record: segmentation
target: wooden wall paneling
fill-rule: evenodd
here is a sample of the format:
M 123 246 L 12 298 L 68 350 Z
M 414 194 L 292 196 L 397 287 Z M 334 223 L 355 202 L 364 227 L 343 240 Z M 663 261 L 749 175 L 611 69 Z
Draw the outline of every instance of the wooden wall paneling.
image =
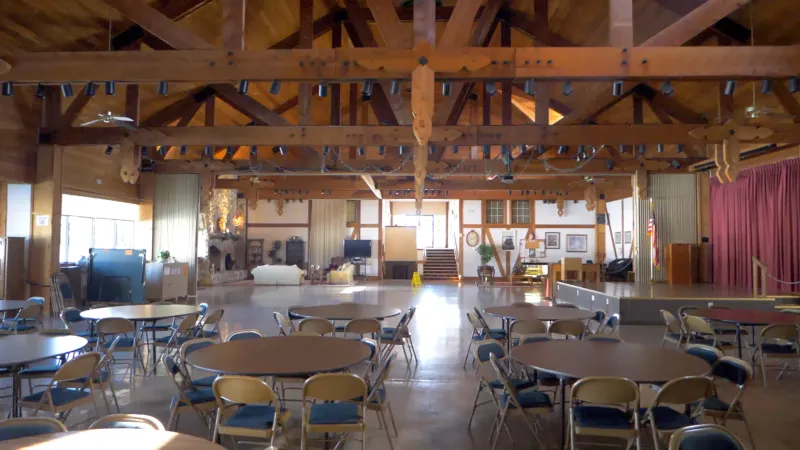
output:
M 8 188 L 7 183 L 0 183 L 0 236 L 6 236 L 7 231 L 7 220 L 8 198 Z

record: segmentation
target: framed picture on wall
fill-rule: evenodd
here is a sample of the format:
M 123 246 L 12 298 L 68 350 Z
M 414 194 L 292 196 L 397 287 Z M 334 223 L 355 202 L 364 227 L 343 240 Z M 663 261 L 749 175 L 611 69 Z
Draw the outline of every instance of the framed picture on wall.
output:
M 587 235 L 576 235 L 568 234 L 566 237 L 566 252 L 579 252 L 583 253 L 587 252 Z
M 560 249 L 560 233 L 556 232 L 545 232 L 545 249 Z
M 619 243 L 621 243 L 622 235 L 622 233 L 620 232 L 614 232 L 614 242 L 618 244 Z
M 630 244 L 632 241 L 632 232 L 630 231 L 625 231 L 625 244 Z

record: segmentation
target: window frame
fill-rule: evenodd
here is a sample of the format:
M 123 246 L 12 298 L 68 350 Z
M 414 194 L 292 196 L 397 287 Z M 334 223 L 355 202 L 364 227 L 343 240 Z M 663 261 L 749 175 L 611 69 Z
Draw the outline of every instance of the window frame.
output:
M 359 214 L 360 204 L 359 200 L 347 200 L 346 207 L 346 222 L 349 226 L 353 226 L 359 222 Z M 350 213 L 350 204 L 354 205 L 354 209 L 353 211 L 354 215 L 353 220 L 351 220 Z
M 484 200 L 484 223 L 494 225 L 501 225 L 506 223 L 506 204 L 504 200 Z M 501 205 L 500 212 L 500 222 L 491 221 L 489 220 L 490 209 L 489 205 L 493 203 L 490 202 L 497 202 Z
M 518 225 L 529 225 L 531 222 L 531 201 L 524 199 L 517 200 L 512 200 L 510 205 L 511 209 L 511 224 Z M 524 221 L 517 221 L 515 205 L 519 204 L 516 202 L 524 202 L 527 206 L 527 219 Z
M 76 215 L 62 215 L 62 223 L 64 238 L 60 244 L 64 249 L 63 253 L 67 261 L 59 261 L 61 263 L 76 263 L 79 261 L 69 261 L 70 247 L 69 231 L 70 227 L 70 222 L 69 218 L 73 217 L 78 218 L 91 220 L 91 243 L 89 248 L 95 248 L 96 220 L 112 220 L 114 229 L 113 240 L 114 244 L 113 249 L 122 249 L 115 246 L 118 240 L 118 231 L 120 223 L 130 224 L 132 232 L 131 241 L 133 243 L 135 239 L 136 221 L 132 220 L 99 218 Z M 59 252 L 59 260 L 61 259 L 62 251 L 60 247 Z

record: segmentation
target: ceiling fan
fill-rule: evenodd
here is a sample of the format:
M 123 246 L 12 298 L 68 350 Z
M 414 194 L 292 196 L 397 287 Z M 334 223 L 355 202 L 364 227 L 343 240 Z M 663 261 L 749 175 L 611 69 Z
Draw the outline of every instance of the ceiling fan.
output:
M 136 129 L 136 127 L 130 123 L 135 121 L 132 119 L 127 117 L 121 116 L 114 116 L 110 111 L 104 114 L 102 113 L 98 114 L 98 119 L 97 119 L 81 124 L 82 127 L 91 125 L 97 123 L 112 124 L 116 124 L 123 127 L 131 129 Z

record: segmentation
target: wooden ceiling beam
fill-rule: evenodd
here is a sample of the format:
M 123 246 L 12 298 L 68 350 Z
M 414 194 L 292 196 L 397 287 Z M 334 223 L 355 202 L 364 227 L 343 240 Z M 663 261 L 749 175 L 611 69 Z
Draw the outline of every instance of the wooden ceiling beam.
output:
M 214 47 L 206 41 L 178 24 L 155 8 L 140 0 L 103 0 L 107 4 L 139 25 L 165 43 L 176 49 L 213 49 Z
M 62 145 L 101 145 L 117 143 L 124 135 L 141 145 L 169 144 L 174 145 L 295 145 L 318 146 L 330 145 L 343 146 L 412 146 L 416 140 L 411 126 L 240 126 L 175 128 L 169 127 L 151 127 L 134 130 L 111 127 L 91 127 L 54 130 L 43 134 L 47 143 Z M 429 143 L 436 146 L 509 145 L 573 145 L 593 143 L 611 145 L 636 143 L 645 144 L 671 144 L 704 145 L 715 141 L 694 138 L 688 134 L 699 125 L 684 124 L 610 125 L 481 125 L 435 126 Z M 284 119 L 268 109 L 251 98 L 237 93 L 237 101 L 231 102 L 232 106 L 260 123 L 287 123 Z M 775 124 L 770 126 L 774 134 L 765 138 L 758 138 L 748 142 L 771 142 L 800 143 L 800 126 L 793 124 Z M 220 94 L 220 98 L 229 102 L 230 94 Z
M 197 10 L 212 0 L 160 0 L 156 3 L 158 6 L 158 10 L 165 16 L 174 21 L 179 21 Z M 123 50 L 135 45 L 140 41 L 144 39 L 144 43 L 156 49 L 160 49 L 158 44 L 153 44 L 153 40 L 159 41 L 156 39 L 150 39 L 147 32 L 140 25 L 136 24 L 111 37 L 111 48 L 114 50 Z
M 195 104 L 204 102 L 207 99 L 215 95 L 215 91 L 210 87 L 206 86 L 191 91 L 184 97 L 168 105 L 153 113 L 148 117 L 142 121 L 142 126 L 149 127 L 153 127 L 164 126 L 184 116 L 187 110 L 191 109 Z
M 643 83 L 633 88 L 633 92 L 647 100 L 653 107 L 664 111 L 668 114 L 682 123 L 691 124 L 704 124 L 709 121 L 701 114 L 695 112 L 672 97 L 664 95 L 659 92 L 650 85 Z
M 634 43 L 633 10 L 632 0 L 608 0 L 609 4 L 609 45 L 617 47 L 632 47 Z
M 86 95 L 86 88 L 84 87 L 80 92 L 78 96 L 74 98 L 63 115 L 61 121 L 63 127 L 72 127 L 75 121 L 88 104 L 92 97 Z
M 796 123 L 800 123 L 800 104 L 793 94 L 789 90 L 783 82 L 776 80 L 773 84 L 772 91 L 787 114 L 790 114 L 794 116 L 793 121 Z
M 751 30 L 735 21 L 726 17 L 723 17 L 711 25 L 710 31 L 715 34 L 726 36 L 740 44 L 748 44 L 751 36 Z M 709 3 L 705 0 L 654 0 L 659 4 L 669 10 L 681 16 L 685 16 L 705 3 Z
M 222 34 L 223 48 L 230 50 L 243 50 L 245 46 L 245 9 L 246 0 L 222 0 Z
M 192 50 L 188 51 L 20 53 L 0 55 L 10 65 L 10 69 L 0 75 L 0 81 L 57 83 L 112 79 L 123 82 L 145 83 L 202 81 L 211 83 L 247 79 L 253 81 L 269 81 L 273 80 L 349 82 L 367 79 L 383 81 L 407 80 L 418 62 L 410 50 L 366 48 L 341 49 L 250 50 L 230 53 L 220 50 Z M 698 80 L 788 78 L 800 73 L 800 46 L 764 46 L 704 47 L 665 47 L 621 49 L 612 47 L 576 48 L 553 47 L 489 48 L 474 47 L 451 50 L 433 50 L 432 58 L 445 58 L 466 53 L 486 65 L 471 71 L 437 72 L 437 80 L 473 80 L 515 78 L 522 79 L 592 81 L 672 79 Z M 599 85 L 610 92 L 610 85 Z
M 534 40 L 539 45 L 544 45 L 556 47 L 573 47 L 577 45 L 547 27 L 547 22 L 537 22 L 537 18 L 532 19 L 525 14 L 508 7 L 503 7 L 498 16 L 500 19 L 508 21 L 511 26 Z M 534 11 L 544 10 L 542 6 L 537 8 L 537 3 L 534 3 Z M 539 4 L 540 6 L 545 4 Z

